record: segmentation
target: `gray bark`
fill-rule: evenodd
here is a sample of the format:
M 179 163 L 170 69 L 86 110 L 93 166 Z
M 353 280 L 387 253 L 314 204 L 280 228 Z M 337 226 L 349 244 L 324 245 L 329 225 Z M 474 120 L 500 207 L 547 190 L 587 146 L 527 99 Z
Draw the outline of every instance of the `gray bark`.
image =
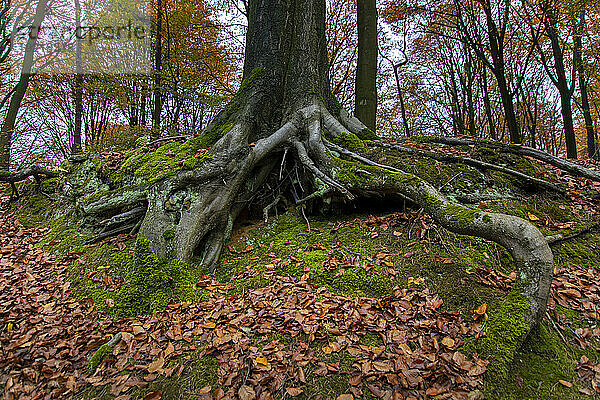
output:
M 376 82 L 378 66 L 377 63 L 378 52 L 377 9 L 375 0 L 357 0 L 358 52 L 357 69 L 355 83 L 355 116 L 367 126 L 371 131 L 376 132 L 377 94 L 377 89 Z

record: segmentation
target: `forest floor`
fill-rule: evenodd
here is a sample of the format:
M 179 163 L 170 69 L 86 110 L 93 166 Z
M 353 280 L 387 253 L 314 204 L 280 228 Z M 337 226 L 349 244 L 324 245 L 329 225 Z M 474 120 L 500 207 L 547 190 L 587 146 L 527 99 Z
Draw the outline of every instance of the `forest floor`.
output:
M 166 308 L 147 315 L 118 319 L 111 314 L 115 294 L 128 278 L 118 268 L 118 255 L 133 257 L 135 238 L 123 235 L 92 246 L 80 246 L 87 236 L 74 228 L 56 227 L 50 213 L 52 203 L 40 195 L 31 195 L 0 215 L 0 393 L 8 400 L 56 398 L 105 399 L 341 399 L 600 399 L 600 235 L 594 231 L 554 245 L 556 268 L 547 317 L 525 344 L 507 371 L 494 371 L 494 361 L 478 357 L 477 340 L 485 334 L 488 320 L 507 294 L 514 279 L 510 258 L 502 248 L 483 240 L 454 235 L 440 228 L 418 210 L 397 212 L 381 209 L 373 215 L 356 210 L 352 215 L 306 218 L 291 211 L 267 222 L 251 221 L 238 226 L 217 275 L 198 277 L 193 284 L 194 300 L 173 299 Z M 568 188 L 567 199 L 552 201 L 542 197 L 481 202 L 479 208 L 511 213 L 531 220 L 546 234 L 579 232 L 597 220 L 599 187 L 583 179 L 573 178 L 548 168 L 545 173 Z M 91 356 L 118 333 L 122 339 L 89 365 Z M 97 286 L 106 289 L 101 296 L 92 294 Z

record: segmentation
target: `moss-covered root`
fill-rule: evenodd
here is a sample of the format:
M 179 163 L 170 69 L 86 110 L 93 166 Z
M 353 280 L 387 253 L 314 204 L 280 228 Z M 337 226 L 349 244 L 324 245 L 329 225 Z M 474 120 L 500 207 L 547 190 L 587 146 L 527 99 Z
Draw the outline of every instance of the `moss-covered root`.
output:
M 339 181 L 356 191 L 397 193 L 412 200 L 419 205 L 439 223 L 452 232 L 479 237 L 496 242 L 510 251 L 516 263 L 517 279 L 514 289 L 515 295 L 527 299 L 529 305 L 522 313 L 528 327 L 527 332 L 536 326 L 545 315 L 554 266 L 552 253 L 545 238 L 535 226 L 523 219 L 502 214 L 485 212 L 453 203 L 428 183 L 410 173 L 392 172 L 376 166 L 367 166 L 341 160 L 337 163 L 341 167 L 337 177 Z M 527 335 L 525 334 L 518 341 L 520 345 Z
M 122 333 L 120 332 L 113 336 L 111 340 L 98 348 L 92 355 L 88 363 L 88 372 L 93 375 L 102 361 L 113 352 L 114 347 L 121 341 L 122 337 Z

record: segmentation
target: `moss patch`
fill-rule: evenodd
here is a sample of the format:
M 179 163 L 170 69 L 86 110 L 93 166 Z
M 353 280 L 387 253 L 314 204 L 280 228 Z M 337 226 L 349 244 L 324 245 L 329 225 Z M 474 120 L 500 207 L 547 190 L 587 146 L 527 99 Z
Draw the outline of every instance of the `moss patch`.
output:
M 185 263 L 177 260 L 159 260 L 151 250 L 147 239 L 140 237 L 136 240 L 133 262 L 127 272 L 126 281 L 115 296 L 115 317 L 120 318 L 138 315 L 149 314 L 158 309 L 164 308 L 173 298 L 180 300 L 192 300 L 193 276 Z
M 530 306 L 530 301 L 516 291 L 518 290 L 513 290 L 497 309 L 493 310 L 490 314 L 490 319 L 485 336 L 478 341 L 477 347 L 481 355 L 491 361 L 488 373 L 494 377 L 498 376 L 502 377 L 506 376 L 508 368 L 519 348 L 520 341 L 528 330 L 528 323 L 524 317 L 524 313 Z

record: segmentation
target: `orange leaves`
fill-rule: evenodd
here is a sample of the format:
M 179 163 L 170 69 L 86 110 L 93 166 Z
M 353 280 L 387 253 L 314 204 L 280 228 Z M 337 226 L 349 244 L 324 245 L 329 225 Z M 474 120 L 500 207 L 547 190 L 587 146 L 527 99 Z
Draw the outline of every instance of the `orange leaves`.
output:
M 260 356 L 255 359 L 256 364 L 266 366 L 268 365 L 268 361 L 266 357 L 262 356 Z
M 212 329 L 216 328 L 216 323 L 211 321 L 209 321 L 202 324 L 201 325 L 202 328 L 208 329 Z

